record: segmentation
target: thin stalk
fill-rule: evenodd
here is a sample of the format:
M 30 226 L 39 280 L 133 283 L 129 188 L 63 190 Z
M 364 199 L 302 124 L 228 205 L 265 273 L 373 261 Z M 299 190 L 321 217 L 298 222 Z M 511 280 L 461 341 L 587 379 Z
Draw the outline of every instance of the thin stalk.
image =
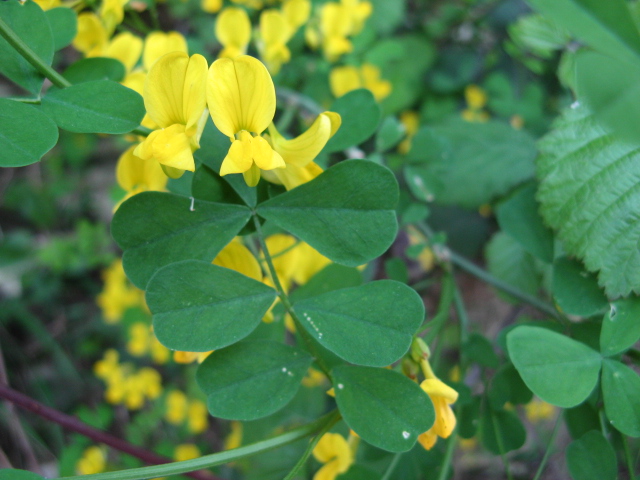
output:
M 286 102 L 291 105 L 299 106 L 312 115 L 318 115 L 324 111 L 324 109 L 312 99 L 291 89 L 279 87 L 276 91 L 276 95 Z
M 449 475 L 449 471 L 451 467 L 453 454 L 454 454 L 457 441 L 457 427 L 447 440 L 447 445 L 443 459 L 438 480 L 446 480 Z
M 403 452 L 399 453 L 396 453 L 393 458 L 391 462 L 387 468 L 381 480 L 390 480 L 391 476 L 395 470 L 403 454 Z
M 447 271 L 443 277 L 442 286 L 442 290 L 436 314 L 432 320 L 426 324 L 424 329 L 420 333 L 430 330 L 424 337 L 424 340 L 427 344 L 431 342 L 435 339 L 439 332 L 446 322 L 449 317 L 449 312 L 454 296 L 454 282 L 453 275 Z
M 41 104 L 41 99 L 39 98 L 33 98 L 13 97 L 8 97 L 6 99 L 22 103 L 29 104 L 37 105 Z
M 491 409 L 490 413 L 494 430 L 496 435 L 496 439 L 501 458 L 507 475 L 508 480 L 513 480 L 509 465 L 504 451 L 504 445 L 501 432 L 500 432 L 498 423 L 493 411 Z
M 298 110 L 298 105 L 291 103 L 286 103 L 285 109 L 283 113 L 280 117 L 276 125 L 276 129 L 280 132 L 283 132 L 287 130 L 293 121 Z
M 172 460 L 156 454 L 145 449 L 131 444 L 108 433 L 90 426 L 75 418 L 45 405 L 21 393 L 14 390 L 7 385 L 0 384 L 0 397 L 23 409 L 38 415 L 57 424 L 66 429 L 77 433 L 89 438 L 95 442 L 104 444 L 124 453 L 130 455 L 150 464 L 169 464 Z M 187 475 L 197 480 L 214 480 L 218 478 L 207 472 L 194 472 Z
M 341 417 L 340 412 L 336 411 L 328 420 L 322 428 L 310 441 L 305 451 L 294 467 L 284 479 L 285 480 L 292 480 L 306 463 L 308 459 L 311 455 L 315 447 L 324 434 L 326 434 Z
M 274 283 L 278 295 L 283 305 L 294 321 L 296 325 L 297 329 L 310 352 L 314 357 L 318 365 L 331 380 L 330 369 L 317 350 L 310 335 L 303 326 L 302 322 L 294 310 L 290 300 L 284 288 L 283 288 L 274 266 L 272 258 L 267 247 L 258 217 L 254 214 L 254 223 L 259 242 L 270 274 Z
M 553 431 L 543 457 L 536 474 L 533 480 L 539 480 L 543 472 L 547 462 L 550 456 L 553 445 L 556 437 L 559 431 L 559 428 L 561 424 L 562 412 L 560 412 L 557 417 Z
M 458 314 L 460 326 L 460 341 L 461 347 L 467 341 L 468 337 L 468 327 L 470 323 L 468 315 L 466 309 L 461 293 L 457 285 L 454 285 L 454 302 L 457 315 Z
M 554 306 L 547 303 L 527 293 L 522 291 L 503 281 L 495 277 L 472 262 L 445 246 L 442 256 L 461 269 L 485 282 L 525 303 L 526 303 L 551 316 L 562 321 L 564 319 L 559 313 Z M 427 225 L 417 222 L 416 227 L 429 238 L 433 238 L 433 233 Z
M 627 467 L 629 474 L 629 480 L 635 480 L 636 478 L 634 470 L 634 463 L 632 458 L 627 435 L 621 434 L 624 450 Z
M 137 468 L 114 472 L 99 473 L 90 475 L 65 477 L 54 480 L 147 480 L 153 478 L 182 474 L 236 461 L 242 458 L 258 454 L 284 446 L 314 434 L 323 428 L 328 421 L 336 413 L 330 413 L 313 422 L 272 438 L 234 449 L 204 456 L 194 459 L 162 465 Z
M 49 79 L 54 85 L 60 88 L 65 88 L 72 85 L 71 83 L 49 66 L 20 38 L 2 18 L 0 18 L 0 35 L 26 60 L 39 72 L 45 77 Z

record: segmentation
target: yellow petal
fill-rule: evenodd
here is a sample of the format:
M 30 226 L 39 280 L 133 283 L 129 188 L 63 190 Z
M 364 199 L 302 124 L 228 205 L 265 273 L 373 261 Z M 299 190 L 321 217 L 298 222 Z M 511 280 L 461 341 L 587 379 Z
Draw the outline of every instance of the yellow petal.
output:
M 264 170 L 271 170 L 277 168 L 285 168 L 285 163 L 281 155 L 274 151 L 267 141 L 263 137 L 257 136 L 252 139 L 253 149 L 253 159 L 258 167 Z
M 259 134 L 266 130 L 275 115 L 276 102 L 275 89 L 273 82 L 265 66 L 258 60 L 249 56 L 240 56 L 233 59 L 219 59 L 212 64 L 209 70 L 207 86 L 207 101 L 210 113 L 217 128 L 226 135 L 231 137 L 243 130 Z
M 254 162 L 248 171 L 243 172 L 243 176 L 245 181 L 247 185 L 251 187 L 255 187 L 259 183 L 260 175 L 260 169 Z
M 418 436 L 418 441 L 425 450 L 429 450 L 436 444 L 438 436 L 431 428 L 430 430 Z
M 201 7 L 205 12 L 210 13 L 216 13 L 222 8 L 223 0 L 201 0 Z
M 190 58 L 183 52 L 172 52 L 161 57 L 152 67 L 145 82 L 144 93 L 145 106 L 150 118 L 163 129 L 175 124 L 181 124 L 186 126 L 189 134 L 193 134 L 194 126 L 200 118 L 206 106 L 204 93 L 206 84 L 206 60 L 201 55 L 194 55 Z
M 362 82 L 358 70 L 352 66 L 344 66 L 340 67 L 337 67 L 331 70 L 330 75 L 330 85 L 333 95 L 338 98 L 351 91 L 362 87 Z
M 299 259 L 299 251 L 296 247 L 296 240 L 293 236 L 286 234 L 277 234 L 269 236 L 266 240 L 268 250 L 273 258 L 273 263 L 279 278 L 285 289 L 288 289 L 291 284 Z
M 339 127 L 341 122 L 341 118 L 339 114 L 332 112 L 324 112 L 318 116 L 311 126 L 304 133 L 293 139 L 287 140 L 279 133 L 273 123 L 269 125 L 269 131 L 274 149 L 281 155 L 287 165 L 294 165 L 300 167 L 304 167 L 314 160 L 318 154 L 322 151 L 327 142 Z
M 466 87 L 464 93 L 466 102 L 471 109 L 479 109 L 483 108 L 486 104 L 487 100 L 487 96 L 484 90 L 476 85 L 473 84 Z
M 311 2 L 308 0 L 287 0 L 282 7 L 283 13 L 290 25 L 296 30 L 307 22 L 309 18 L 311 10 Z
M 391 83 L 389 81 L 381 79 L 381 74 L 380 70 L 377 66 L 370 64 L 363 64 L 361 68 L 361 73 L 364 87 L 370 90 L 373 94 L 376 100 L 380 101 L 385 98 L 391 93 L 392 87 Z
M 105 56 L 111 58 L 117 59 L 124 65 L 127 72 L 130 72 L 137 63 L 142 52 L 143 42 L 141 39 L 128 32 L 124 32 L 115 36 L 106 49 Z
M 293 276 L 294 281 L 299 285 L 303 285 L 307 283 L 309 279 L 313 277 L 317 273 L 331 263 L 331 260 L 321 254 L 307 243 L 301 242 L 298 247 L 299 253 L 299 260 Z
M 340 473 L 340 464 L 336 459 L 327 463 L 320 468 L 316 473 L 313 478 L 313 480 L 335 480 Z
M 212 263 L 216 265 L 234 270 L 248 277 L 262 282 L 262 271 L 259 263 L 247 247 L 237 240 L 232 240 L 216 257 Z
M 107 33 L 101 21 L 97 15 L 93 13 L 89 13 L 85 12 L 78 15 L 77 24 L 77 34 L 73 41 L 73 46 L 78 50 L 86 55 L 93 50 L 101 50 L 105 48 L 108 40 Z
M 215 36 L 227 51 L 225 55 L 221 55 L 221 57 L 227 57 L 244 54 L 251 38 L 251 23 L 247 13 L 244 9 L 236 7 L 227 7 L 217 17 L 215 28 Z
M 252 157 L 252 143 L 250 137 L 248 140 L 244 134 L 251 136 L 246 131 L 241 133 L 239 140 L 234 140 L 221 166 L 220 175 L 222 176 L 235 173 L 243 173 L 247 171 L 251 168 L 253 162 Z
M 458 392 L 444 383 L 440 380 L 436 378 L 424 380 L 420 385 L 423 390 L 433 399 L 435 397 L 442 397 L 446 399 L 449 404 L 455 403 L 458 398 Z
M 320 28 L 324 37 L 344 37 L 350 34 L 352 29 L 352 19 L 348 8 L 341 4 L 333 2 L 327 2 L 322 6 L 320 17 Z
M 167 179 L 158 163 L 152 159 L 144 160 L 134 155 L 133 152 L 136 147 L 132 146 L 123 153 L 119 159 L 116 169 L 116 177 L 119 185 L 128 192 L 138 189 L 145 191 L 149 190 L 160 191 L 165 190 Z
M 435 422 L 432 428 L 433 432 L 442 438 L 448 438 L 456 427 L 456 418 L 454 412 L 443 397 L 432 397 L 436 417 Z
M 262 11 L 260 18 L 260 35 L 261 39 L 267 46 L 276 44 L 286 44 L 293 32 L 285 15 L 278 10 L 274 9 L 270 9 Z
M 146 73 L 142 71 L 135 71 L 127 75 L 121 83 L 125 86 L 135 91 L 141 95 L 143 95 L 144 89 L 144 83 L 146 79 Z
M 315 178 L 323 172 L 322 168 L 312 161 L 304 167 L 299 167 L 288 163 L 284 169 L 276 169 L 267 172 L 263 171 L 262 176 L 270 182 L 284 185 L 287 190 L 290 190 L 310 181 Z
M 184 125 L 176 125 L 157 131 L 159 132 L 154 138 L 152 144 L 153 158 L 163 165 L 175 168 L 175 169 L 195 171 L 195 164 L 188 136 L 184 132 Z
M 159 58 L 168 53 L 175 52 L 181 52 L 188 53 L 187 44 L 185 38 L 178 32 L 173 31 L 165 33 L 165 32 L 155 31 L 146 36 L 143 57 L 143 67 L 148 71 Z
M 331 433 L 325 433 L 312 451 L 313 455 L 320 463 L 327 463 L 334 459 L 338 459 L 337 472 L 344 472 L 353 461 L 351 450 L 348 443 L 342 435 Z
M 144 141 L 139 144 L 133 151 L 133 155 L 141 159 L 146 160 L 153 158 L 153 150 L 152 146 L 155 139 L 159 134 L 160 130 L 155 130 L 146 137 Z

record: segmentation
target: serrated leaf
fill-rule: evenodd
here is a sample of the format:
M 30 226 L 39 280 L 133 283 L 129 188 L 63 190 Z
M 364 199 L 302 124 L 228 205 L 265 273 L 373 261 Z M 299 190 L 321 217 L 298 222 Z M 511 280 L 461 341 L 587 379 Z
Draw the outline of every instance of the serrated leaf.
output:
M 365 89 L 360 89 L 349 92 L 338 99 L 331 105 L 329 110 L 340 114 L 342 122 L 340 127 L 333 137 L 327 143 L 323 151 L 329 153 L 346 149 L 350 147 L 358 145 L 369 138 L 375 131 L 378 125 L 381 114 L 380 108 L 376 102 L 371 92 Z
M 222 248 L 229 243 L 247 222 L 252 213 L 244 206 L 220 204 L 195 200 L 164 192 L 143 192 L 124 202 L 118 209 L 114 216 L 111 229 L 113 237 L 123 250 L 123 263 L 125 271 L 133 283 L 140 288 L 144 288 L 155 271 L 168 264 L 189 259 L 212 261 Z
M 544 328 L 524 326 L 518 326 L 507 335 L 507 344 L 510 357 L 525 383 L 538 397 L 551 404 L 565 408 L 576 406 L 584 401 L 593 390 L 597 382 L 602 360 L 600 354 L 583 344 L 563 335 Z
M 54 40 L 50 25 L 42 9 L 33 1 L 20 2 L 16 0 L 0 1 L 0 17 L 17 36 L 47 65 L 51 65 L 54 51 Z M 0 72 L 8 78 L 31 93 L 38 94 L 43 86 L 44 76 L 39 72 L 0 35 Z
M 612 446 L 599 431 L 590 431 L 580 438 L 568 445 L 566 452 L 567 465 L 573 480 L 616 480 L 618 471 L 616 454 Z
M 439 156 L 429 151 L 422 151 L 412 146 L 411 157 L 417 159 L 421 155 L 425 156 L 423 164 L 415 168 L 413 175 L 421 176 L 422 184 L 429 189 L 438 203 L 446 205 L 456 205 L 474 209 L 509 191 L 513 187 L 532 177 L 534 173 L 534 162 L 537 152 L 534 141 L 526 132 L 515 130 L 507 124 L 497 121 L 482 123 L 472 123 L 459 120 L 452 120 L 446 124 L 431 128 L 431 135 L 438 137 L 441 145 Z
M 410 450 L 415 444 L 418 436 L 428 430 L 433 424 L 435 417 L 433 406 L 428 396 L 417 384 L 398 372 L 379 368 L 352 366 L 340 366 L 333 370 L 336 401 L 346 423 L 352 429 L 365 441 L 379 448 L 393 452 L 402 452 Z
M 538 198 L 541 204 L 540 212 L 547 224 L 556 230 L 567 252 L 584 260 L 585 265 L 589 271 L 598 272 L 599 283 L 609 297 L 627 296 L 631 291 L 640 292 L 640 251 L 637 247 L 640 237 L 640 226 L 636 213 L 640 208 L 640 191 L 636 188 L 640 181 L 640 152 L 637 145 L 623 142 L 606 132 L 582 106 L 565 111 L 564 116 L 555 123 L 554 130 L 538 144 L 542 154 L 538 159 L 537 164 L 540 183 Z
M 124 65 L 119 61 L 112 58 L 92 57 L 79 60 L 70 65 L 62 74 L 70 83 L 75 84 L 92 81 L 101 80 L 111 80 L 119 82 L 124 78 L 126 71 Z
M 554 263 L 553 269 L 552 290 L 554 298 L 558 305 L 566 314 L 587 317 L 601 313 L 608 307 L 608 300 L 598 286 L 595 275 L 585 271 L 581 263 L 575 260 L 560 256 Z
M 624 434 L 633 437 L 640 437 L 640 378 L 636 372 L 627 366 L 615 360 L 605 359 L 603 363 L 602 376 L 602 389 L 606 414 L 612 426 Z
M 394 175 L 386 168 L 365 160 L 348 160 L 331 167 L 314 180 L 260 204 L 257 209 L 259 215 L 298 237 L 335 262 L 348 266 L 359 266 L 384 253 L 394 240 L 397 230 L 395 207 L 398 200 L 398 186 Z
M 145 114 L 145 109 L 142 97 L 136 92 L 113 81 L 107 80 L 96 80 L 82 83 L 62 89 L 50 89 L 42 100 L 42 109 L 53 118 L 59 127 L 71 132 L 82 133 L 97 133 L 118 134 L 127 133 L 139 126 Z
M 424 305 L 418 294 L 408 286 L 391 280 L 381 280 L 356 287 L 336 290 L 297 302 L 294 307 L 305 329 L 322 345 L 350 363 L 369 366 L 386 366 L 392 364 L 408 351 L 413 335 L 424 319 Z
M 301 382 L 313 360 L 305 351 L 273 341 L 245 341 L 224 349 L 215 351 L 199 366 L 196 378 L 199 386 L 208 397 L 208 409 L 213 416 L 221 418 L 246 421 L 260 418 L 271 414 L 279 410 L 289 403 L 297 392 Z
M 622 58 L 632 58 L 640 53 L 640 37 L 625 0 L 610 0 L 603 2 L 596 0 L 528 0 L 534 8 L 550 18 L 585 43 L 595 49 Z
M 603 318 L 600 340 L 600 346 L 602 354 L 609 356 L 615 355 L 626 350 L 635 344 L 640 338 L 640 298 L 636 297 L 632 297 L 627 299 L 622 299 L 612 303 L 609 311 Z
M 28 165 L 39 161 L 43 155 L 56 145 L 58 138 L 58 129 L 56 125 L 49 117 L 33 106 L 7 99 L 0 99 L 0 153 L 0 167 L 16 167 Z
M 238 341 L 250 334 L 257 326 L 275 299 L 276 292 L 271 287 L 243 275 L 235 271 L 198 260 L 188 260 L 168 265 L 158 270 L 147 284 L 146 301 L 153 315 L 154 332 L 160 342 L 171 349 L 193 352 L 203 352 L 225 347 Z
M 77 15 L 73 9 L 65 7 L 56 7 L 48 10 L 44 12 L 48 22 L 49 22 L 53 36 L 54 50 L 57 51 L 71 44 L 77 33 Z

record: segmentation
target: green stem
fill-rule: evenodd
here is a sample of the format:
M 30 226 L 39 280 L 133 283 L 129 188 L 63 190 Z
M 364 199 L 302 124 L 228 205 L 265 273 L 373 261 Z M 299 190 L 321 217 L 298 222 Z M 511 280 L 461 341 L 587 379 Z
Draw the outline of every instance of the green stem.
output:
M 552 434 L 543 457 L 536 474 L 533 480 L 539 480 L 543 472 L 547 462 L 550 456 L 553 445 L 556 437 L 559 431 L 559 428 L 561 424 L 562 413 L 561 411 L 558 415 Z
M 148 136 L 152 131 L 152 130 L 148 128 L 143 126 L 140 126 L 130 132 L 132 134 L 142 136 Z
M 442 256 L 461 269 L 485 282 L 525 303 L 526 303 L 551 316 L 562 321 L 564 319 L 559 313 L 554 306 L 547 303 L 497 278 L 447 247 L 442 251 Z M 433 233 L 427 225 L 419 223 L 415 225 L 429 238 L 433 237 Z
M 272 438 L 234 449 L 200 457 L 196 459 L 161 465 L 136 468 L 121 471 L 101 473 L 81 476 L 61 477 L 55 480 L 145 480 L 158 477 L 176 475 L 209 468 L 219 465 L 229 463 L 239 459 L 268 451 L 294 442 L 314 434 L 319 431 L 334 417 L 336 412 L 334 411 L 311 423 Z
M 454 296 L 454 280 L 451 272 L 447 271 L 443 277 L 442 286 L 442 290 L 436 315 L 434 317 L 431 321 L 426 324 L 424 329 L 420 333 L 429 330 L 429 332 L 424 336 L 424 340 L 427 344 L 431 342 L 435 339 L 439 332 L 446 322 L 449 317 L 449 312 Z
M 465 344 L 468 338 L 468 327 L 470 323 L 469 319 L 460 290 L 455 284 L 453 293 L 456 312 L 458 314 L 460 326 L 460 342 L 461 346 Z
M 627 467 L 629 474 L 629 480 L 635 480 L 636 478 L 634 470 L 634 463 L 632 458 L 627 435 L 621 434 L 624 450 Z
M 449 437 L 447 441 L 447 445 L 443 459 L 438 480 L 446 480 L 448 477 L 452 462 L 452 458 L 455 451 L 455 447 L 457 443 L 457 427 Z M 456 414 L 459 414 L 458 409 L 456 409 Z
M 297 315 L 287 294 L 281 283 L 274 266 L 273 261 L 266 244 L 258 216 L 254 214 L 254 223 L 261 249 L 263 252 L 268 269 L 273 281 L 279 298 L 283 305 L 294 321 L 296 327 L 309 351 L 314 357 L 318 365 L 329 378 L 331 378 L 330 369 L 326 364 L 315 346 L 311 337 L 304 327 L 301 320 Z
M 305 464 L 312 453 L 315 447 L 324 434 L 326 434 L 339 420 L 341 416 L 339 411 L 335 411 L 335 413 L 329 418 L 327 422 L 322 428 L 310 441 L 305 451 L 294 467 L 284 479 L 285 480 L 292 480 L 298 472 Z
M 513 479 L 508 462 L 506 458 L 502 436 L 496 417 L 493 411 L 489 405 L 491 418 L 495 433 L 499 451 L 500 452 L 500 456 L 504 466 L 508 480 L 513 480 Z
M 41 99 L 39 98 L 30 98 L 12 97 L 8 97 L 7 100 L 10 100 L 22 103 L 28 104 L 32 104 L 37 105 L 41 104 Z
M 403 454 L 402 452 L 400 453 L 395 454 L 391 462 L 387 468 L 381 480 L 390 480 L 391 476 L 395 470 Z
M 283 113 L 280 117 L 276 125 L 276 129 L 280 132 L 283 132 L 287 130 L 293 121 L 298 110 L 298 105 L 291 103 L 286 103 L 285 109 Z
M 295 106 L 299 106 L 304 109 L 309 113 L 314 115 L 318 115 L 324 111 L 324 109 L 312 99 L 291 89 L 279 87 L 276 91 L 276 95 L 289 104 Z
M 1 17 L 0 19 L 0 35 L 26 60 L 39 72 L 45 77 L 49 79 L 54 85 L 60 88 L 71 86 L 71 83 L 54 70 L 41 59 L 11 28 Z

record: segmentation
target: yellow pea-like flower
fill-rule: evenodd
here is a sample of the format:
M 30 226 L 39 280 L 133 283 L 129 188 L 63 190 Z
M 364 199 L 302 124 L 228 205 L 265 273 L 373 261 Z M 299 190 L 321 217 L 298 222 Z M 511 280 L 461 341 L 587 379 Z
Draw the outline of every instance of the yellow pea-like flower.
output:
M 78 14 L 77 25 L 77 33 L 72 43 L 75 48 L 87 56 L 96 56 L 101 54 L 108 42 L 108 35 L 100 19 L 96 14 L 88 12 Z
M 183 52 L 173 52 L 165 55 L 154 63 L 145 81 L 143 97 L 148 117 L 161 128 L 151 133 L 134 151 L 134 155 L 146 160 L 153 158 L 159 162 L 167 175 L 174 178 L 181 176 L 184 170 L 195 171 L 195 165 L 192 152 L 199 148 L 199 141 L 206 119 L 206 102 L 205 98 L 207 65 L 206 60 L 200 55 L 189 56 Z
M 219 266 L 234 270 L 248 277 L 258 281 L 262 281 L 262 270 L 257 260 L 248 248 L 242 244 L 239 240 L 235 239 L 220 251 L 212 263 Z
M 313 161 L 322 150 L 328 141 L 336 132 L 341 124 L 341 118 L 339 114 L 327 111 L 319 115 L 308 129 L 296 138 L 288 140 L 279 133 L 273 123 L 270 123 L 268 139 L 272 147 L 284 160 L 286 167 L 282 169 L 277 169 L 261 173 L 268 181 L 284 185 L 287 191 L 311 180 L 322 173 L 322 169 Z
M 99 11 L 99 15 L 105 27 L 106 31 L 110 34 L 114 31 L 116 26 L 123 22 L 124 16 L 124 7 L 129 0 L 103 0 Z
M 435 444 L 438 437 L 447 438 L 451 435 L 455 428 L 456 424 L 456 418 L 454 413 L 450 406 L 458 400 L 458 393 L 453 389 L 445 384 L 439 379 L 432 377 L 424 380 L 420 386 L 429 396 L 434 406 L 436 419 L 434 424 L 429 430 L 418 437 L 418 441 L 426 450 L 430 450 Z
M 334 480 L 338 475 L 347 471 L 353 463 L 354 460 L 352 452 L 347 441 L 339 434 L 325 433 L 313 450 L 313 456 L 320 462 L 324 464 L 313 477 L 313 480 Z
M 295 31 L 308 21 L 311 11 L 311 2 L 308 0 L 286 0 L 282 6 L 282 12 L 287 20 Z
M 201 453 L 199 449 L 196 445 L 192 444 L 180 444 L 175 447 L 173 457 L 175 461 L 184 461 L 200 457 Z
M 352 29 L 351 34 L 358 34 L 362 29 L 366 21 L 373 11 L 373 7 L 371 3 L 367 1 L 355 0 L 341 0 L 342 5 L 346 7 L 352 22 Z
M 152 159 L 143 160 L 133 154 L 136 147 L 132 146 L 123 153 L 119 159 L 116 168 L 116 178 L 120 187 L 124 189 L 127 193 L 123 201 L 131 196 L 144 191 L 164 191 L 167 183 L 167 177 L 163 172 L 159 164 Z
M 34 0 L 42 9 L 43 10 L 47 10 L 58 7 L 62 5 L 61 0 Z
M 96 446 L 92 446 L 85 449 L 81 457 L 76 464 L 76 472 L 80 475 L 87 475 L 96 474 L 104 471 L 106 467 L 106 455 L 102 448 Z
M 352 66 L 343 66 L 334 68 L 330 73 L 330 86 L 334 96 L 339 97 L 353 90 L 360 88 L 365 88 L 371 91 L 377 101 L 381 101 L 391 93 L 392 88 L 392 84 L 387 80 L 382 79 L 380 70 L 377 66 L 370 64 L 364 64 L 359 68 Z
M 165 419 L 170 423 L 177 425 L 181 424 L 185 419 L 187 415 L 188 404 L 188 400 L 185 394 L 178 390 L 173 390 L 166 396 L 166 402 Z
M 259 60 L 249 56 L 240 56 L 232 59 L 228 58 L 219 59 L 213 63 L 209 70 L 207 86 L 207 103 L 214 123 L 221 132 L 229 137 L 232 143 L 228 153 L 222 163 L 220 175 L 243 173 L 246 183 L 250 186 L 256 186 L 260 177 L 260 170 L 269 170 L 286 167 L 282 158 L 260 134 L 266 130 L 274 118 L 276 105 L 275 87 L 267 69 Z
M 117 59 L 125 66 L 126 72 L 131 72 L 137 63 L 142 52 L 143 40 L 129 32 L 124 32 L 115 36 L 108 45 L 103 55 L 107 57 Z
M 419 128 L 420 122 L 419 114 L 417 112 L 408 110 L 403 112 L 400 116 L 400 121 L 404 127 L 406 132 L 406 136 L 398 146 L 398 152 L 402 154 L 406 154 L 411 150 L 412 140 Z
M 353 23 L 348 8 L 341 4 L 332 2 L 328 2 L 321 8 L 319 29 L 324 56 L 330 62 L 334 62 L 343 54 L 349 53 L 353 50 L 353 46 L 351 42 L 347 37 L 351 32 L 353 28 Z
M 291 55 L 290 51 L 286 44 L 294 32 L 285 15 L 279 11 L 274 9 L 270 9 L 262 12 L 260 18 L 259 38 L 257 44 L 261 57 L 269 69 L 274 75 L 278 73 L 282 65 L 290 61 Z
M 143 66 L 145 70 L 149 71 L 155 62 L 164 55 L 173 52 L 181 52 L 188 53 L 187 44 L 185 38 L 178 32 L 174 31 L 168 32 L 155 31 L 148 34 L 144 43 L 143 62 Z
M 215 35 L 219 42 L 222 44 L 223 48 L 219 55 L 219 58 L 233 58 L 245 54 L 251 38 L 251 23 L 247 13 L 244 9 L 237 7 L 227 7 L 218 15 L 215 26 Z
M 221 9 L 223 4 L 223 0 L 201 0 L 201 7 L 205 12 L 210 13 L 216 13 Z

